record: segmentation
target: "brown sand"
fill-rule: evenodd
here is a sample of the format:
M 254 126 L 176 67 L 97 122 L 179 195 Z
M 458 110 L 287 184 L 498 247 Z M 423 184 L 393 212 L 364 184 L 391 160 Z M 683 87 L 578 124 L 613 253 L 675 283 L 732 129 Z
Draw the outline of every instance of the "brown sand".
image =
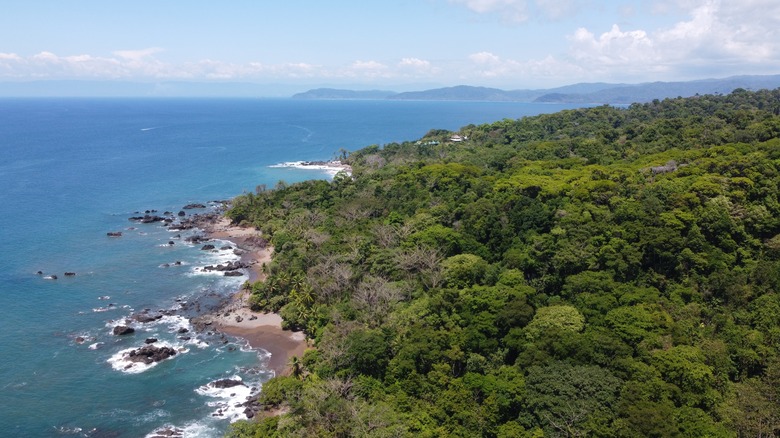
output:
M 253 238 L 259 237 L 261 233 L 253 228 L 248 228 L 231 225 L 230 221 L 224 217 L 207 227 L 206 232 L 211 238 L 231 241 L 239 248 L 245 251 L 240 260 L 251 265 L 248 281 L 253 282 L 259 280 L 263 280 L 265 277 L 263 270 L 264 265 L 270 263 L 273 251 L 273 247 L 269 246 L 263 248 L 258 246 L 252 242 Z
M 308 345 L 304 333 L 282 330 L 282 319 L 278 314 L 252 312 L 247 305 L 248 293 L 242 289 L 233 296 L 230 303 L 217 314 L 204 316 L 203 320 L 212 322 L 217 330 L 226 334 L 246 339 L 251 347 L 262 349 L 270 353 L 269 368 L 278 375 L 286 373 L 289 358 L 293 356 L 301 356 Z M 210 237 L 230 241 L 245 252 L 241 260 L 251 265 L 249 281 L 255 281 L 264 279 L 263 265 L 270 263 L 273 250 L 270 246 L 261 248 L 253 244 L 252 239 L 260 234 L 257 230 L 231 225 L 228 219 L 222 218 L 206 230 Z

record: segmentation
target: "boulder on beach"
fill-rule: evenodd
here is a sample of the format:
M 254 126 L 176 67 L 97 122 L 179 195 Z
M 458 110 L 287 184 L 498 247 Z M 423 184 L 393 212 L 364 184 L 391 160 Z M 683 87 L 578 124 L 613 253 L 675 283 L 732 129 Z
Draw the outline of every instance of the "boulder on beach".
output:
M 134 328 L 122 325 L 118 326 L 113 327 L 113 334 L 119 336 L 131 334 L 135 332 Z

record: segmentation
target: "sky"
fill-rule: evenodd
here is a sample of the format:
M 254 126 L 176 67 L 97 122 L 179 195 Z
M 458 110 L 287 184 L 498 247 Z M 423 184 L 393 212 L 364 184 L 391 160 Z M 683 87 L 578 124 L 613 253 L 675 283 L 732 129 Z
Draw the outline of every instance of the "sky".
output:
M 772 0 L 402 0 L 144 0 L 122 1 L 96 0 L 5 0 L 0 17 L 0 81 L 69 80 L 236 82 L 298 86 L 303 90 L 320 86 L 401 91 L 459 85 L 498 87 L 506 90 L 548 88 L 583 82 L 633 83 L 690 80 L 750 74 L 780 74 L 780 0 Z

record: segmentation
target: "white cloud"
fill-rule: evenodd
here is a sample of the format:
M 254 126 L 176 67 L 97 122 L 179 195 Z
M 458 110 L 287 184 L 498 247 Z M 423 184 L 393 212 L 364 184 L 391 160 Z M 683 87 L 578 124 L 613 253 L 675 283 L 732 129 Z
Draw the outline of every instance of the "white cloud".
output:
M 417 69 L 421 69 L 423 70 L 431 68 L 431 64 L 429 61 L 423 60 L 416 58 L 404 58 L 400 61 L 399 66 L 404 67 L 409 67 Z
M 164 51 L 164 49 L 156 47 L 137 50 L 122 50 L 114 51 L 113 54 L 121 58 L 137 61 L 150 57 L 156 54 Z
M 470 66 L 464 68 L 461 74 L 462 79 L 468 81 L 492 81 L 499 87 L 508 82 L 522 83 L 526 86 L 548 86 L 568 82 L 573 77 L 582 77 L 585 72 L 575 64 L 560 60 L 550 55 L 542 59 L 535 59 L 523 61 L 502 58 L 490 52 L 480 52 L 469 55 Z
M 335 76 L 339 76 L 343 75 L 352 78 L 370 78 L 370 79 L 391 77 L 394 75 L 386 65 L 373 60 L 367 61 L 358 60 L 354 62 L 348 67 L 340 72 L 335 73 Z M 330 76 L 334 76 L 334 73 L 326 73 Z
M 523 22 L 529 19 L 529 15 L 527 1 L 523 0 L 449 0 L 454 3 L 464 4 L 468 8 L 480 14 L 487 13 L 499 13 L 505 20 L 513 22 Z
M 756 74 L 776 71 L 780 66 L 780 2 L 761 0 L 731 2 L 712 0 L 682 0 L 673 4 L 669 2 L 661 4 L 658 10 L 668 14 L 671 10 L 684 11 L 687 18 L 667 28 L 647 30 L 640 29 L 623 30 L 617 25 L 598 36 L 586 28 L 579 28 L 570 37 L 570 57 L 586 70 L 609 74 L 622 73 L 628 76 L 652 78 L 648 73 L 666 74 L 665 79 L 681 79 L 686 71 L 698 71 L 705 68 L 717 75 L 720 71 L 730 74 Z
M 462 4 L 476 13 L 483 14 L 495 13 L 500 15 L 504 21 L 516 23 L 521 23 L 535 17 L 556 20 L 569 16 L 575 13 L 588 2 L 580 0 L 535 0 L 530 2 L 526 0 L 449 0 L 453 3 Z

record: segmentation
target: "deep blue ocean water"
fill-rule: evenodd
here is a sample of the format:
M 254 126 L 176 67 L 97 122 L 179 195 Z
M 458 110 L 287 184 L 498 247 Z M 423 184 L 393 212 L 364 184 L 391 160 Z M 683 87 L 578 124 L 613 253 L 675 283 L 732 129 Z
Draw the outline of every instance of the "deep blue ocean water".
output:
M 367 145 L 417 139 L 433 128 L 456 130 L 462 126 L 557 111 L 571 106 L 542 104 L 452 102 L 341 101 L 178 99 L 9 99 L 0 101 L 0 297 L 0 426 L 3 436 L 33 437 L 64 436 L 143 437 L 164 425 L 184 429 L 187 436 L 222 436 L 234 413 L 224 407 L 237 398 L 204 390 L 203 385 L 220 378 L 239 377 L 256 389 L 271 375 L 263 366 L 264 353 L 246 350 L 238 339 L 227 344 L 205 335 L 182 341 L 176 330 L 190 327 L 184 311 L 150 324 L 135 324 L 138 333 L 123 338 L 111 334 L 112 327 L 129 315 L 147 309 L 174 309 L 208 295 L 228 296 L 243 280 L 196 273 L 194 269 L 230 255 L 208 253 L 177 239 L 173 246 L 166 244 L 176 234 L 158 225 L 136 225 L 127 218 L 149 209 L 177 212 L 187 203 L 226 199 L 266 183 L 270 188 L 279 180 L 290 182 L 329 176 L 318 171 L 268 167 L 281 162 L 332 159 L 339 149 L 354 150 Z M 149 336 L 180 350 L 180 354 L 153 367 L 127 370 L 116 359 L 127 349 L 140 347 Z M 106 237 L 108 231 L 123 231 L 122 238 Z M 162 267 L 179 260 L 182 266 Z M 77 272 L 75 277 L 64 277 L 66 271 Z M 56 281 L 43 278 L 54 273 Z

